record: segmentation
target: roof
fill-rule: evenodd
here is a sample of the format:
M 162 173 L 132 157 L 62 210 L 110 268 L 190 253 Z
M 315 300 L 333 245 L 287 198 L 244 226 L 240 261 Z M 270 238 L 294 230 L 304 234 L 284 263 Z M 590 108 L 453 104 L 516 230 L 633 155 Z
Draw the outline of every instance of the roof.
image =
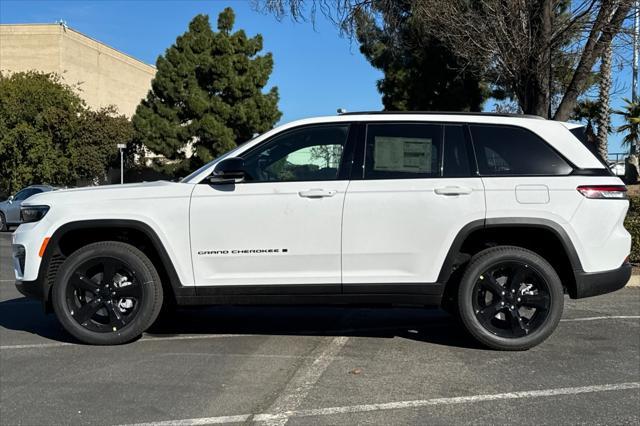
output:
M 474 116 L 490 116 L 503 117 L 524 118 L 545 120 L 545 118 L 540 116 L 527 114 L 497 113 L 499 112 L 465 112 L 455 111 L 451 112 L 443 111 L 357 111 L 355 112 L 339 112 L 339 115 L 414 115 L 451 115 Z
M 111 46 L 84 33 L 69 26 L 65 23 L 59 22 L 54 23 L 0 23 L 0 29 L 7 31 L 6 34 L 10 34 L 11 28 L 23 29 L 43 27 L 47 27 L 61 31 L 63 33 L 71 33 L 83 38 L 125 57 L 132 61 L 136 64 L 145 68 L 148 68 L 155 73 L 155 66 L 147 63 L 129 54 Z

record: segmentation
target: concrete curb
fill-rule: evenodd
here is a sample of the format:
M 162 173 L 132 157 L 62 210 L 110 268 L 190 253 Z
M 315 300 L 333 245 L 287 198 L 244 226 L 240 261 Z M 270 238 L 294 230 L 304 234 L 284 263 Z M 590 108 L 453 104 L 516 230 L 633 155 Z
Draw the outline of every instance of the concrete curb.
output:
M 633 274 L 635 275 L 631 275 L 630 279 L 626 285 L 626 287 L 640 287 L 640 274 Z

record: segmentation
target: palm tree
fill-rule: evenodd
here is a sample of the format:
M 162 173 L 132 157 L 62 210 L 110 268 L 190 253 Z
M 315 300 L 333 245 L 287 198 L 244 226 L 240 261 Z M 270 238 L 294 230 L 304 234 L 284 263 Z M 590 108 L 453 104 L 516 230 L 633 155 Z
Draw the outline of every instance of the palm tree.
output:
M 633 102 L 628 99 L 624 99 L 626 104 L 623 110 L 619 110 L 615 111 L 615 114 L 622 116 L 626 123 L 616 128 L 616 132 L 621 133 L 626 133 L 622 141 L 623 146 L 629 146 L 630 152 L 634 152 L 640 141 L 640 102 Z
M 599 103 L 596 101 L 587 99 L 583 99 L 576 104 L 571 119 L 582 122 L 586 122 L 586 128 L 585 132 L 587 148 L 597 155 L 600 155 L 598 148 L 596 133 L 597 118 L 600 110 Z M 602 159 L 606 161 L 606 157 Z
M 626 133 L 622 141 L 623 146 L 628 146 L 630 154 L 625 161 L 625 181 L 628 183 L 636 183 L 639 174 L 638 153 L 638 146 L 640 142 L 640 103 L 631 101 L 628 99 L 624 99 L 626 104 L 623 110 L 616 111 L 614 113 L 623 117 L 626 123 L 616 128 L 617 133 Z
M 608 157 L 608 135 L 611 129 L 610 122 L 611 111 L 609 105 L 610 101 L 612 65 L 613 51 L 613 47 L 610 40 L 605 47 L 601 58 L 598 107 L 597 122 L 598 129 L 596 137 L 596 141 L 599 155 L 606 161 Z

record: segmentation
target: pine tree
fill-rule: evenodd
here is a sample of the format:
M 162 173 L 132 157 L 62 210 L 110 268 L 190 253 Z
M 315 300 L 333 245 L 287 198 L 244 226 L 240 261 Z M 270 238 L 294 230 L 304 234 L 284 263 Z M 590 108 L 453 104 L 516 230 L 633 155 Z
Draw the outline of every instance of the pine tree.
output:
M 372 2 L 372 11 L 368 14 L 364 12 L 359 13 L 356 22 L 356 36 L 360 44 L 360 50 L 372 65 L 384 72 L 384 77 L 378 81 L 378 89 L 382 95 L 382 102 L 386 110 L 479 111 L 489 93 L 476 75 L 463 70 L 456 57 L 436 39 L 422 31 L 420 24 L 413 15 L 412 4 L 406 1 L 396 1 L 391 8 L 384 2 Z M 393 27 L 387 24 L 394 21 Z
M 157 72 L 148 95 L 137 108 L 133 121 L 136 132 L 136 140 L 154 153 L 161 154 L 167 159 L 161 167 L 167 172 L 179 173 L 206 163 L 222 153 L 251 138 L 253 134 L 270 130 L 282 114 L 277 108 L 278 92 L 275 87 L 266 93 L 262 92 L 273 69 L 272 54 L 258 55 L 263 46 L 261 34 L 250 38 L 241 30 L 232 33 L 235 16 L 232 8 L 227 8 L 219 15 L 217 24 L 218 32 L 213 32 L 207 15 L 198 15 L 190 22 L 188 31 L 177 38 L 176 42 L 156 61 Z

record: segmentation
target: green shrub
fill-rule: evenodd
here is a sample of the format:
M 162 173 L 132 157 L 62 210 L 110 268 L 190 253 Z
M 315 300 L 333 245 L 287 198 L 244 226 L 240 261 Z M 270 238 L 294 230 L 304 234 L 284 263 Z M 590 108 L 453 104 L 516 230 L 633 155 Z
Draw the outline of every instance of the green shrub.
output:
M 632 245 L 630 257 L 630 262 L 635 263 L 640 263 L 640 196 L 630 197 L 630 207 L 625 220 L 625 227 L 632 236 Z

